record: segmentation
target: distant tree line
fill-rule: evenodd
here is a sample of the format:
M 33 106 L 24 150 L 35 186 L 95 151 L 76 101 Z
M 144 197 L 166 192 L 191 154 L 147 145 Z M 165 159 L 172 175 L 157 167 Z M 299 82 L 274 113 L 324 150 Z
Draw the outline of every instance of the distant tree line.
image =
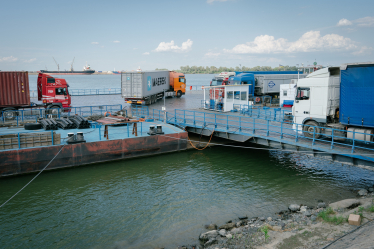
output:
M 217 74 L 223 72 L 244 71 L 297 71 L 297 67 L 295 66 L 282 66 L 271 68 L 273 67 L 267 66 L 245 67 L 246 66 L 238 67 L 240 66 L 232 67 L 225 67 L 205 66 L 207 67 L 201 66 L 191 66 L 191 67 L 187 65 L 188 66 L 182 66 L 181 65 L 180 70 L 175 70 L 175 71 L 187 74 Z

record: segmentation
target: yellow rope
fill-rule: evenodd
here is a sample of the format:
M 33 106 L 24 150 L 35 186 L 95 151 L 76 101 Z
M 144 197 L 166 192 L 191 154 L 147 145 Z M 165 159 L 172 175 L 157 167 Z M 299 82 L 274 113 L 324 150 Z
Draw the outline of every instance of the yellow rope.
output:
M 206 149 L 210 143 L 214 132 L 214 128 L 210 137 L 209 141 L 205 147 L 201 149 L 198 148 L 193 145 L 188 135 L 188 133 L 186 130 L 187 134 L 188 140 L 190 142 L 191 146 L 197 150 L 201 150 L 199 151 Z

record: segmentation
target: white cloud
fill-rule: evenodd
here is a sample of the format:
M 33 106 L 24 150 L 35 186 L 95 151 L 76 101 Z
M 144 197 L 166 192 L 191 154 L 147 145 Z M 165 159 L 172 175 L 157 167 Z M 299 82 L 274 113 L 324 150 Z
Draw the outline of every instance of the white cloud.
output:
M 204 55 L 207 57 L 216 57 L 220 55 L 220 53 L 209 52 Z
M 164 52 L 168 51 L 179 52 L 186 52 L 190 50 L 192 46 L 193 43 L 194 42 L 189 39 L 187 41 L 182 43 L 181 47 L 180 47 L 176 45 L 175 44 L 173 40 L 170 42 L 161 42 L 158 46 L 154 51 L 157 52 Z
M 25 63 L 31 63 L 37 60 L 35 59 L 37 58 L 33 58 L 28 60 L 25 59 L 21 60 Z
M 207 3 L 212 4 L 210 3 L 217 2 L 225 2 L 229 0 L 207 0 Z
M 116 40 L 117 41 L 113 41 L 113 43 L 120 43 L 120 41 Z
M 370 47 L 365 46 L 361 47 L 361 49 L 352 53 L 352 54 L 356 55 L 367 54 L 371 54 L 374 49 L 371 47 Z
M 144 52 L 143 55 L 149 55 L 151 53 L 147 52 Z
M 298 40 L 294 42 L 290 42 L 284 38 L 275 39 L 274 36 L 265 35 L 257 36 L 252 42 L 248 42 L 244 44 L 240 44 L 236 46 L 230 50 L 224 49 L 225 52 L 241 54 L 265 54 L 276 53 L 299 52 L 307 52 L 327 50 L 336 49 L 343 49 L 347 50 L 354 49 L 358 49 L 354 42 L 350 39 L 345 37 L 334 34 L 328 34 L 324 36 L 320 36 L 320 31 L 309 31 L 302 35 Z
M 96 45 L 100 43 L 96 42 L 91 42 L 91 44 L 92 44 Z
M 354 21 L 356 22 L 358 26 L 370 27 L 374 27 L 374 17 L 363 17 L 365 18 L 361 18 Z
M 337 24 L 337 26 L 347 26 L 352 25 L 352 22 L 344 18 L 340 20 L 339 21 Z
M 18 58 L 11 56 L 7 57 L 0 58 L 0 62 L 14 62 L 18 60 Z

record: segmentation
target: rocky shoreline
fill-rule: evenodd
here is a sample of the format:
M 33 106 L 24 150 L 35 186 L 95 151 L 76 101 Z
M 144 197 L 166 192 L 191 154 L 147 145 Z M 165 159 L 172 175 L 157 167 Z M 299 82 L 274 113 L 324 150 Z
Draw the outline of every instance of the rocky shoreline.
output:
M 200 245 L 183 246 L 179 246 L 178 249 L 199 249 L 203 248 L 212 249 L 224 249 L 233 248 L 237 249 L 252 248 L 278 248 L 282 249 L 295 248 L 320 248 L 332 242 L 343 235 L 348 233 L 357 228 L 356 226 L 349 225 L 347 221 L 349 214 L 354 213 L 362 215 L 363 219 L 361 224 L 374 219 L 374 188 L 358 190 L 358 197 L 355 199 L 344 200 L 327 205 L 323 200 L 319 200 L 315 207 L 295 204 L 290 204 L 287 210 L 282 210 L 275 214 L 267 217 L 238 217 L 234 220 L 230 220 L 225 224 L 218 226 L 214 224 L 205 225 L 206 232 L 201 233 L 199 237 Z

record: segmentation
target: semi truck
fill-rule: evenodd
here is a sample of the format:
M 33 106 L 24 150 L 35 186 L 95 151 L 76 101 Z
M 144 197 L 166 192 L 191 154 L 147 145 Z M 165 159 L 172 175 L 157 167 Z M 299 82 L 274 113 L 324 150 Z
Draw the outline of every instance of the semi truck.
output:
M 374 92 L 374 62 L 368 63 L 351 63 L 343 64 L 339 67 L 334 67 L 324 68 L 309 74 L 306 78 L 298 80 L 297 85 L 297 91 L 294 105 L 292 109 L 292 113 L 294 117 L 294 122 L 293 129 L 303 133 L 305 137 L 313 137 L 317 139 L 325 135 L 334 135 L 334 140 L 356 139 L 366 141 L 373 141 L 374 123 L 374 114 L 373 116 L 374 104 L 373 98 Z
M 303 78 L 307 76 L 304 74 L 277 74 L 277 72 L 270 74 L 263 74 L 251 73 L 243 72 L 229 78 L 229 85 L 233 85 L 248 84 L 249 86 L 249 94 L 253 94 L 256 96 L 261 96 L 268 95 L 272 96 L 277 95 L 279 96 L 280 90 L 280 85 L 285 84 L 289 84 L 293 82 L 291 81 L 296 79 Z
M 235 76 L 235 72 L 221 72 L 219 75 L 214 77 L 210 83 L 210 86 L 227 85 L 229 77 L 234 76 Z
M 140 71 L 136 72 L 121 72 L 121 94 L 126 103 L 135 104 L 149 105 L 157 102 L 157 100 L 161 99 L 165 96 L 166 97 L 175 97 L 179 98 L 186 93 L 186 81 L 184 73 L 179 73 L 172 71 Z
M 42 102 L 42 104 L 31 103 L 30 98 L 29 81 L 28 72 L 14 71 L 0 71 L 0 115 L 10 120 L 15 119 L 18 114 L 18 110 L 28 108 L 43 107 L 49 110 L 49 113 L 54 114 L 58 113 L 58 108 L 63 108 L 70 107 L 71 103 L 71 98 L 68 91 L 68 84 L 65 79 L 55 78 L 46 74 L 39 73 L 37 81 L 38 100 Z

